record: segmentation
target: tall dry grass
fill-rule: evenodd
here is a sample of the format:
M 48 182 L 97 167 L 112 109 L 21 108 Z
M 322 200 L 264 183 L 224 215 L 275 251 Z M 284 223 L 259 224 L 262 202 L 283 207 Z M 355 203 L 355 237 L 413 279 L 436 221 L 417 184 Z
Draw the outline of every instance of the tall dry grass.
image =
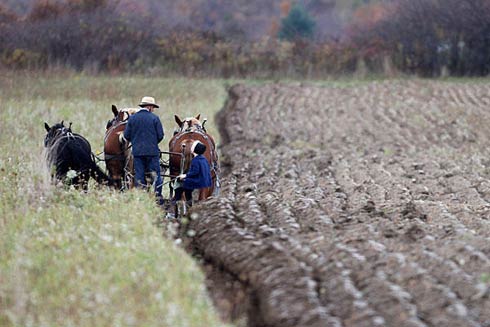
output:
M 64 187 L 53 187 L 43 157 L 44 120 L 51 124 L 61 121 L 73 122 L 72 130 L 89 138 L 94 151 L 101 150 L 106 121 L 112 117 L 111 103 L 123 107 L 136 105 L 143 95 L 155 96 L 162 107 L 156 113 L 161 117 L 167 135 L 161 148 L 165 149 L 173 128 L 173 113 L 186 116 L 198 113 L 209 118 L 208 127 L 212 134 L 217 135 L 212 119 L 216 110 L 221 107 L 225 94 L 221 81 L 174 79 L 156 79 L 141 77 L 90 77 L 71 73 L 30 75 L 6 72 L 0 76 L 0 319 L 0 326 L 221 326 L 205 292 L 202 275 L 195 263 L 169 239 L 161 236 L 166 233 L 158 224 L 162 218 L 162 213 L 147 193 L 140 191 L 120 193 L 105 188 L 97 189 L 92 183 L 88 194 Z

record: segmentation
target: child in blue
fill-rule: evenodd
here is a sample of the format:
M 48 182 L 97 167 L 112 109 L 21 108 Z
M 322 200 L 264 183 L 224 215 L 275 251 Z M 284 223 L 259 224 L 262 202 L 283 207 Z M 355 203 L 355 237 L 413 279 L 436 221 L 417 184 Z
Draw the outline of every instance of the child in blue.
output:
M 206 146 L 198 141 L 196 141 L 192 144 L 191 151 L 194 156 L 191 162 L 190 168 L 186 174 L 182 174 L 177 177 L 179 180 L 183 181 L 183 187 L 175 189 L 175 196 L 174 200 L 178 201 L 182 199 L 182 194 L 185 194 L 187 205 L 192 206 L 192 193 L 194 189 L 198 189 L 210 187 L 212 186 L 212 181 L 209 164 L 207 160 L 203 155 L 206 150 Z

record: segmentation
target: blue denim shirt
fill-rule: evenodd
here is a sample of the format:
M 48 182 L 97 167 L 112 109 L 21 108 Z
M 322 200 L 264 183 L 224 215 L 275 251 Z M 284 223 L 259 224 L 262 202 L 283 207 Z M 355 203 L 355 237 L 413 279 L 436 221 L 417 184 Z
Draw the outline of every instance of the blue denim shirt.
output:
M 124 137 L 132 143 L 132 152 L 134 156 L 155 156 L 161 154 L 158 145 L 162 140 L 164 136 L 164 130 L 159 117 L 145 109 L 141 109 L 140 111 L 130 117 L 124 131 Z

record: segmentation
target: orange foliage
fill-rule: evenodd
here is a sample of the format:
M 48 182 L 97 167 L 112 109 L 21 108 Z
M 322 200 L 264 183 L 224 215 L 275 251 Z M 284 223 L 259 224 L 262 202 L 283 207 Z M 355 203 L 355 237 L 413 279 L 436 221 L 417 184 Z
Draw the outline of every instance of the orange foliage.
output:
M 280 24 L 277 19 L 273 18 L 272 18 L 270 27 L 268 31 L 268 35 L 271 37 L 273 37 L 277 36 L 278 33 L 280 28 Z
M 349 45 L 343 45 L 347 48 L 351 48 L 358 57 L 366 59 L 376 60 L 385 55 L 386 49 L 386 44 L 373 31 L 377 28 L 392 15 L 395 7 L 392 5 L 385 3 L 373 3 L 359 7 L 353 14 L 351 23 L 346 29 L 346 35 L 349 41 Z
M 280 5 L 281 17 L 286 17 L 288 15 L 291 8 L 291 1 L 287 0 L 283 0 Z
M 382 20 L 387 17 L 390 12 L 390 8 L 386 4 L 382 3 L 374 3 L 359 7 L 353 14 L 354 24 L 362 27 L 363 28 L 372 28 Z

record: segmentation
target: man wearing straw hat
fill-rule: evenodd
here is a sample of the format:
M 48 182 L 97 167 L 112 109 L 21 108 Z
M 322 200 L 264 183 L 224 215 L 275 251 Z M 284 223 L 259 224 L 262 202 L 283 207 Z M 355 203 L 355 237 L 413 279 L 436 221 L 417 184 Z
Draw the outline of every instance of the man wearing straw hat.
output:
M 159 107 L 153 97 L 144 96 L 139 105 L 141 108 L 138 112 L 130 116 L 126 127 L 124 131 L 123 137 L 132 143 L 132 151 L 134 159 L 135 181 L 135 186 L 146 188 L 147 186 L 145 174 L 150 174 L 152 177 L 156 195 L 159 201 L 163 203 L 162 196 L 162 179 L 160 173 L 160 166 L 159 162 L 160 152 L 158 145 L 162 140 L 164 136 L 164 132 L 162 124 L 159 117 L 153 113 L 154 109 Z

